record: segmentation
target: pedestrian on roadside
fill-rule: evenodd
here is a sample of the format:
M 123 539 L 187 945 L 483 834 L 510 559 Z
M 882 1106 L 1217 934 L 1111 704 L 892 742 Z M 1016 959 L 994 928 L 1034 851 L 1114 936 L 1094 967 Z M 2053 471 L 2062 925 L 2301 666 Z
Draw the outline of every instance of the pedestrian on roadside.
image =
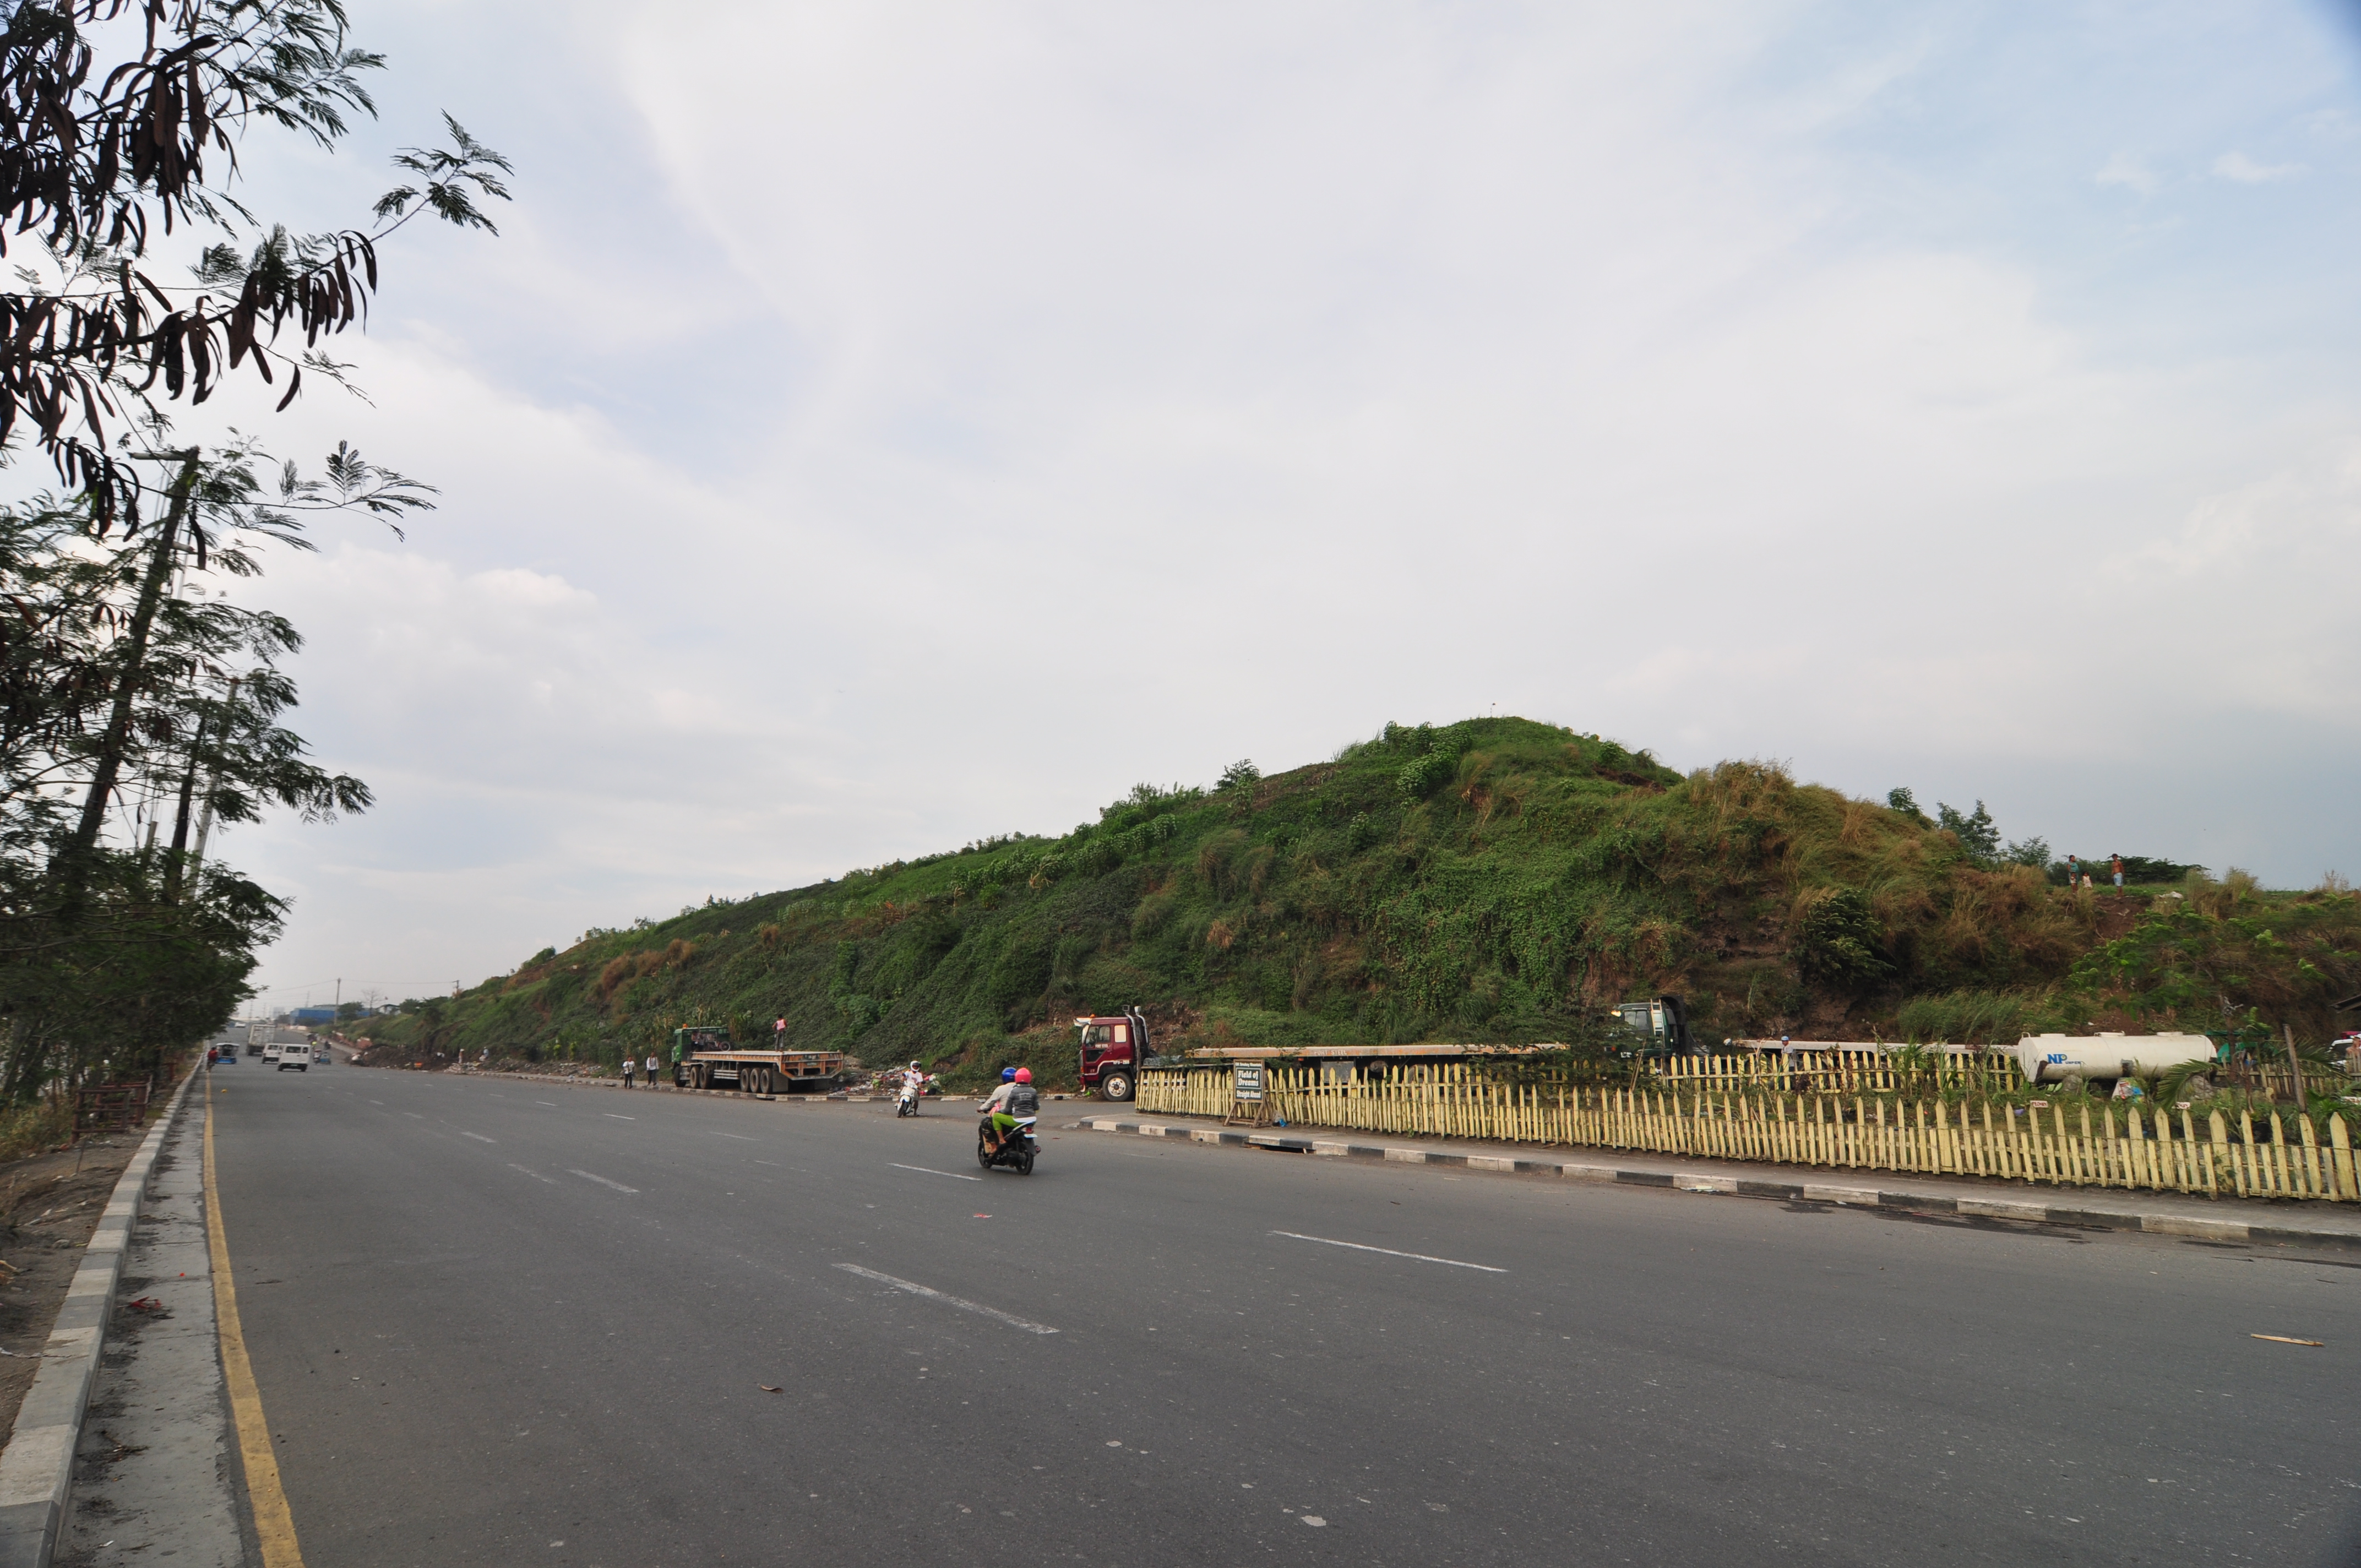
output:
M 2120 854 L 2114 854 L 2111 856 L 2112 861 L 2112 878 L 2114 888 L 2120 893 L 2125 885 L 2125 875 L 2123 861 Z
M 622 1060 L 622 1087 L 627 1090 L 632 1087 L 636 1064 L 635 1058 L 628 1056 Z
M 646 1058 L 645 1068 L 648 1087 L 656 1087 L 659 1062 L 655 1054 L 652 1053 Z

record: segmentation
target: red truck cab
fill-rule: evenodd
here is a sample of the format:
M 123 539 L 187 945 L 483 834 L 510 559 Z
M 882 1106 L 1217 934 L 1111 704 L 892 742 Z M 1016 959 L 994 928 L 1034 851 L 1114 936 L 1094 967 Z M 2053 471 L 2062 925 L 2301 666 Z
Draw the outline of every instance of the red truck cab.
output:
M 1139 1008 L 1134 1005 L 1122 1014 L 1075 1018 L 1080 1034 L 1079 1083 L 1085 1092 L 1094 1090 L 1110 1102 L 1130 1102 L 1136 1095 L 1139 1070 L 1149 1059 L 1147 1019 Z

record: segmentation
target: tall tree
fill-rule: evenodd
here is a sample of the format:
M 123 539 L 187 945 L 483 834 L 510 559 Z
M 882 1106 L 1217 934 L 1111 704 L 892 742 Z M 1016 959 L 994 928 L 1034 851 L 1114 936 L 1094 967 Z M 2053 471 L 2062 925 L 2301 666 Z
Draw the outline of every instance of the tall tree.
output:
M 490 231 L 480 198 L 505 199 L 508 162 L 445 115 L 449 147 L 407 149 L 397 159 L 407 179 L 376 201 L 371 225 L 300 237 L 265 225 L 227 192 L 244 137 L 262 126 L 331 147 L 375 108 L 364 81 L 384 60 L 350 43 L 343 0 L 15 0 L 0 30 L 0 252 L 19 263 L 21 288 L 0 291 L 0 441 L 27 422 L 65 484 L 87 497 L 99 525 L 137 527 L 169 501 L 117 455 L 116 439 L 159 400 L 203 402 L 242 365 L 273 386 L 285 372 L 280 409 L 299 394 L 303 370 L 339 372 L 319 344 L 362 319 L 379 282 L 378 246 L 419 213 Z M 227 236 L 206 250 L 192 286 L 162 281 L 148 261 L 156 241 L 193 223 Z M 267 236 L 244 259 L 228 239 L 251 229 Z M 37 267 L 24 269 L 23 236 L 38 243 Z M 289 328 L 302 336 L 300 351 L 279 346 Z

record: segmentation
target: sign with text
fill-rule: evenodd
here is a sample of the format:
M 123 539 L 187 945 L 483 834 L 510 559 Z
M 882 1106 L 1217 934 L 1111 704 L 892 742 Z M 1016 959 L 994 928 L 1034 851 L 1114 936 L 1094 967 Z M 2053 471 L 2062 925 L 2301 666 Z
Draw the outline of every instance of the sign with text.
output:
M 1259 1062 L 1239 1062 L 1234 1064 L 1234 1101 L 1240 1102 L 1260 1102 L 1264 1098 L 1264 1065 Z

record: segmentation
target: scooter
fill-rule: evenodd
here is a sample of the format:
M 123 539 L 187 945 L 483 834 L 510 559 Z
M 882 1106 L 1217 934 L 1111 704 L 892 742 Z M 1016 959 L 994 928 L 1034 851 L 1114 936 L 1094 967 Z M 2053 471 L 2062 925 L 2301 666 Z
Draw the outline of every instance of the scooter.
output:
M 895 1108 L 896 1118 L 918 1115 L 920 1101 L 920 1089 L 917 1080 L 906 1079 L 897 1097 Z
M 990 1142 L 991 1124 L 988 1117 L 979 1124 L 977 1156 L 980 1167 L 988 1172 L 996 1168 L 1011 1168 L 1027 1177 L 1032 1173 L 1038 1148 L 1035 1132 L 1036 1116 L 1020 1117 L 995 1151 Z

